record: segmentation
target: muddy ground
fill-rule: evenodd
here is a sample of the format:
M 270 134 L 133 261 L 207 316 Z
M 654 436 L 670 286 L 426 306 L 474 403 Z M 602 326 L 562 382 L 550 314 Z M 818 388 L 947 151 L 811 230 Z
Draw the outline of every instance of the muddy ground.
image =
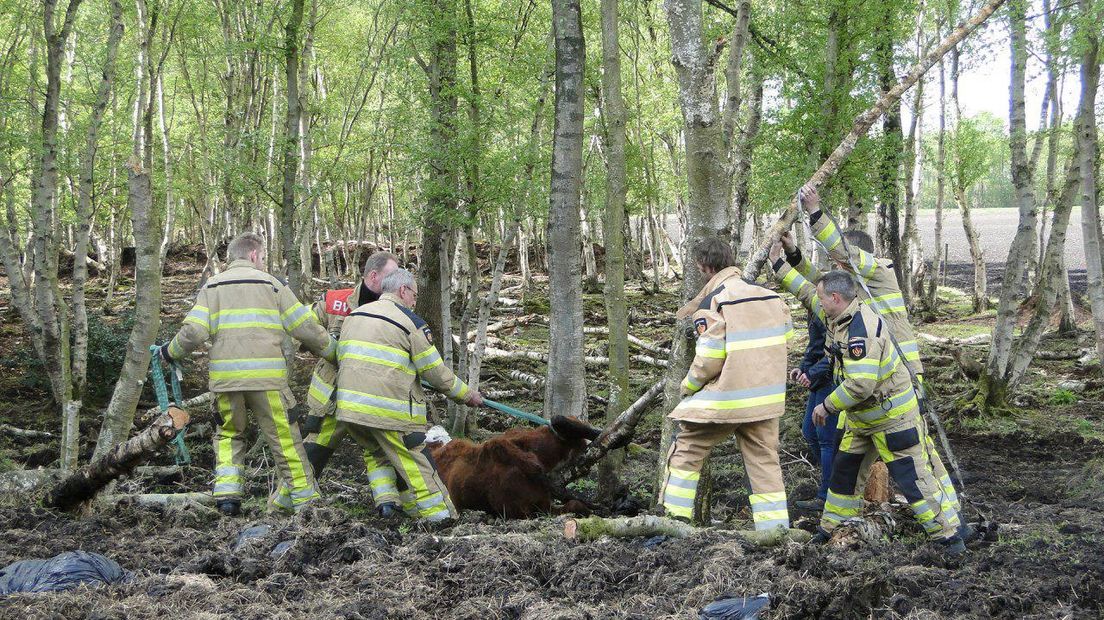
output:
M 491 618 L 694 618 L 702 606 L 726 594 L 772 596 L 768 618 L 1098 618 L 1104 616 L 1104 412 L 1098 376 L 1065 360 L 1037 366 L 1014 411 L 988 416 L 964 415 L 958 403 L 968 387 L 947 351 L 929 347 L 929 376 L 963 470 L 970 520 L 988 522 L 986 540 L 973 543 L 965 559 L 947 561 L 904 515 L 895 540 L 847 551 L 790 544 L 766 550 L 711 530 L 686 540 L 625 539 L 583 543 L 563 539 L 559 519 L 507 522 L 479 514 L 464 514 L 458 524 L 436 530 L 375 520 L 363 468 L 351 446 L 344 446 L 321 481 L 325 501 L 294 519 L 264 514 L 264 498 L 272 486 L 270 462 L 261 446 L 253 452 L 245 516 L 227 520 L 204 508 L 149 508 L 121 502 L 78 517 L 38 508 L 32 497 L 4 497 L 0 503 L 0 564 L 77 549 L 103 553 L 134 573 L 129 584 L 55 594 L 18 595 L 0 599 L 0 618 Z M 0 422 L 56 433 L 58 424 L 44 398 L 13 363 L 5 363 Z M 731 441 L 714 452 L 714 518 L 739 527 L 751 525 L 743 466 Z M 804 394 L 794 388 L 783 423 L 783 464 L 791 501 L 812 495 L 817 475 L 799 431 Z M 204 490 L 209 482 L 211 455 L 204 412 L 196 412 L 195 436 L 188 441 L 197 462 L 179 476 L 162 479 L 131 478 L 119 484 L 118 493 Z M 653 410 L 630 449 L 624 476 L 636 500 L 646 506 L 654 492 L 660 421 Z M 632 334 L 657 344 L 670 339 L 671 296 L 646 296 L 634 291 Z M 29 441 L 0 434 L 0 470 L 51 464 L 57 441 Z M 958 335 L 986 329 L 985 318 L 966 317 L 962 297 L 950 295 L 938 322 L 923 326 L 932 333 Z M 183 270 L 166 287 L 169 334 L 186 311 L 195 275 Z M 539 364 L 489 364 L 483 377 L 488 387 L 521 389 L 504 379 L 505 370 L 518 367 L 541 375 Z M 537 323 L 508 336 L 512 348 L 540 349 L 548 331 Z M 5 316 L 0 351 L 6 360 L 19 357 L 19 328 L 10 314 Z M 633 366 L 633 390 L 640 392 L 660 375 L 654 368 Z M 540 312 L 546 305 L 539 283 L 520 305 L 520 313 Z M 94 410 L 83 419 L 85 453 L 91 448 L 99 421 Z M 201 358 L 189 374 L 186 393 L 202 390 L 204 365 Z M 601 295 L 587 295 L 588 324 L 601 324 Z M 526 409 L 539 410 L 539 389 L 506 401 Z M 481 436 L 504 429 L 512 422 L 483 414 Z M 270 525 L 266 535 L 236 544 L 245 527 Z M 311 360 L 303 357 L 295 377 L 297 393 L 302 394 Z M 792 511 L 797 526 L 812 529 L 816 516 Z M 592 368 L 590 388 L 604 394 L 602 371 Z M 575 490 L 591 498 L 597 489 L 594 480 L 582 480 Z M 1075 339 L 1046 341 L 1049 348 L 1075 348 Z M 598 352 L 603 345 L 597 336 L 588 340 L 588 352 Z M 804 343 L 799 339 L 792 353 L 795 359 Z M 1057 387 L 1072 379 L 1084 385 Z

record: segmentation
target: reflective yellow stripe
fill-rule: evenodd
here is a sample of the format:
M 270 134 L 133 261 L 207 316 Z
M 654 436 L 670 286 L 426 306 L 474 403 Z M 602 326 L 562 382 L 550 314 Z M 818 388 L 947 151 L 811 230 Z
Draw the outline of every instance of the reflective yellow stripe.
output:
M 682 383 L 683 387 L 690 391 L 695 392 L 699 391 L 702 386 L 698 384 L 692 379 L 690 375 L 687 375 Z
M 290 484 L 293 495 L 297 491 L 306 490 L 310 488 L 302 460 L 296 449 L 295 440 L 292 435 L 287 415 L 283 405 L 282 399 L 279 391 L 269 390 L 266 395 L 275 429 L 280 442 L 281 453 L 289 468 L 292 478 Z

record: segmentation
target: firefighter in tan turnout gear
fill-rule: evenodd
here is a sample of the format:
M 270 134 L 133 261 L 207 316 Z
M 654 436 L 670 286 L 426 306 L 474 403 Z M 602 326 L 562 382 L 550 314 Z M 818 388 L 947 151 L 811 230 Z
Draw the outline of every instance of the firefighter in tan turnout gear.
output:
M 286 333 L 302 342 L 315 354 L 334 361 L 338 344 L 280 280 L 264 271 L 265 247 L 261 236 L 249 232 L 232 240 L 227 250 L 228 268 L 205 283 L 178 333 L 160 351 L 165 360 L 181 359 L 210 339 L 209 388 L 215 393 L 220 423 L 214 436 L 215 478 L 213 493 L 220 511 L 229 515 L 239 514 L 243 485 L 243 468 L 246 449 L 244 432 L 248 424 L 248 412 L 252 412 L 270 448 L 290 501 L 284 504 L 274 495 L 273 504 L 281 508 L 297 510 L 319 496 L 311 468 L 307 462 L 298 427 L 289 422 L 288 410 L 295 404 L 288 386 L 288 371 L 281 347 Z
M 329 460 L 348 432 L 345 425 L 337 420 L 333 394 L 335 390 L 338 370 L 337 363 L 320 358 L 312 374 L 307 396 L 309 411 L 306 422 L 302 426 L 302 431 L 308 434 L 304 441 L 304 448 L 315 475 L 318 479 Z M 399 266 L 397 257 L 390 252 L 378 251 L 368 257 L 363 267 L 361 282 L 351 289 L 327 290 L 312 307 L 314 314 L 334 338 L 339 337 L 346 317 L 360 306 L 380 300 L 382 280 Z M 413 515 L 413 497 L 408 488 L 403 488 L 400 494 L 399 481 L 395 469 L 374 450 L 365 450 L 363 455 L 374 503 L 382 517 L 397 517 L 403 505 Z M 286 490 L 283 486 L 280 492 L 282 497 L 286 497 Z
M 359 444 L 381 461 L 388 461 L 412 492 L 417 516 L 424 521 L 440 521 L 456 516 L 456 511 L 425 447 L 425 432 L 427 424 L 425 397 L 419 379 L 458 402 L 480 407 L 484 401 L 477 390 L 472 390 L 451 371 L 432 342 L 432 335 L 426 322 L 411 310 L 417 299 L 417 288 L 413 275 L 405 269 L 396 269 L 383 279 L 381 299 L 356 308 L 343 322 L 338 347 L 339 364 L 336 394 L 336 417 Z
M 697 336 L 694 361 L 682 385 L 683 399 L 668 416 L 678 421 L 677 433 L 667 457 L 661 500 L 667 515 L 690 521 L 702 466 L 713 447 L 736 435 L 751 486 L 750 502 L 755 529 L 789 528 L 787 501 L 778 454 L 779 419 L 784 413 L 787 367 L 787 343 L 793 333 L 788 307 L 775 292 L 744 282 L 729 245 L 719 239 L 709 239 L 694 251 L 698 268 L 709 280 L 696 297 L 677 313 L 678 318 L 692 317 Z
M 779 242 L 772 246 L 770 257 L 776 276 L 814 314 L 824 319 L 828 330 L 827 346 L 834 360 L 838 386 L 814 412 L 815 423 L 822 424 L 829 413 L 847 412 L 845 431 L 833 467 L 833 472 L 816 542 L 826 541 L 837 526 L 847 518 L 861 516 L 863 504 L 861 478 L 879 456 L 886 464 L 890 474 L 908 501 L 915 517 L 928 534 L 952 554 L 963 553 L 965 547 L 958 533 L 959 517 L 955 509 L 942 501 L 943 490 L 930 467 L 925 428 L 920 417 L 919 404 L 907 368 L 891 342 L 887 323 L 858 296 L 857 286 L 850 274 L 844 271 L 833 271 L 823 275 L 815 287 L 806 281 L 782 258 L 783 244 Z
M 819 195 L 814 187 L 805 185 L 800 192 L 801 204 L 807 213 L 814 236 L 840 269 L 850 272 L 857 279 L 865 282 L 870 294 L 860 287 L 859 294 L 867 305 L 882 318 L 896 341 L 905 363 L 916 378 L 919 398 L 923 399 L 924 373 L 918 341 L 913 328 L 892 261 L 874 256 L 874 242 L 866 232 L 859 230 L 839 231 L 829 216 L 821 210 Z M 934 474 L 943 490 L 941 504 L 960 515 L 962 511 L 955 487 L 930 434 L 925 433 L 927 454 Z M 789 234 L 782 237 L 787 259 L 808 282 L 817 282 L 821 275 L 811 263 L 803 257 Z M 973 535 L 973 529 L 964 522 L 960 526 L 960 535 L 967 539 Z M 926 421 L 921 417 L 920 424 L 926 427 Z

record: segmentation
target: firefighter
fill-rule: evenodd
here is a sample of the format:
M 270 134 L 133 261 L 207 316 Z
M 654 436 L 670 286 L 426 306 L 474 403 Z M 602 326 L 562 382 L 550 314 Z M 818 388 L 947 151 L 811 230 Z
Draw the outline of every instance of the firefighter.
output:
M 770 257 L 776 277 L 815 315 L 825 321 L 838 386 L 813 413 L 815 423 L 823 425 L 829 416 L 846 411 L 845 429 L 835 460 L 819 531 L 814 540 L 823 543 L 843 520 L 861 515 L 863 506 L 862 483 L 871 464 L 880 457 L 908 501 L 916 519 L 930 536 L 943 545 L 947 553 L 957 555 L 966 549 L 958 532 L 959 518 L 956 510 L 943 501 L 943 488 L 931 470 L 925 428 L 920 417 L 919 404 L 908 370 L 890 340 L 888 323 L 858 297 L 857 286 L 849 272 L 838 270 L 823 274 L 815 288 L 782 258 L 783 245 L 780 241 L 772 246 Z
M 215 476 L 213 492 L 219 512 L 232 516 L 240 513 L 246 445 L 243 437 L 251 411 L 271 450 L 280 477 L 288 489 L 289 504 L 272 499 L 275 506 L 296 511 L 319 496 L 312 471 L 305 454 L 298 426 L 289 423 L 288 410 L 296 404 L 288 386 L 288 371 L 282 349 L 285 333 L 304 343 L 315 355 L 335 361 L 337 344 L 285 284 L 265 271 L 265 245 L 262 236 L 248 232 L 233 239 L 226 250 L 230 263 L 226 270 L 206 281 L 178 333 L 159 350 L 165 362 L 181 359 L 210 339 L 209 389 L 215 393 L 220 423 L 214 436 Z
M 309 412 L 301 430 L 308 435 L 303 444 L 316 478 L 320 476 L 332 455 L 347 434 L 345 425 L 337 421 L 335 404 L 332 399 L 337 376 L 337 364 L 320 358 L 312 374 L 307 396 Z M 380 299 L 382 279 L 398 268 L 398 258 L 390 252 L 378 251 L 368 257 L 363 267 L 361 282 L 353 288 L 326 291 L 312 307 L 314 314 L 334 338 L 338 337 L 345 319 L 354 309 Z M 378 513 L 385 518 L 400 516 L 401 504 L 409 504 L 409 498 L 401 495 L 395 470 L 377 451 L 366 450 L 363 455 L 373 497 Z M 280 501 L 289 502 L 288 489 L 282 486 L 279 492 Z
M 800 192 L 801 202 L 809 217 L 809 222 L 815 237 L 840 269 L 847 271 L 865 283 L 873 297 L 869 298 L 860 286 L 860 293 L 866 302 L 885 322 L 897 342 L 906 364 L 916 378 L 919 398 L 924 399 L 923 369 L 919 346 L 891 260 L 874 256 L 874 242 L 866 232 L 859 230 L 838 231 L 831 219 L 820 209 L 819 196 L 815 188 L 807 184 Z M 956 489 L 930 434 L 925 433 L 928 454 L 932 469 L 943 491 L 942 503 L 958 514 L 962 512 Z M 782 240 L 788 259 L 809 282 L 817 282 L 820 273 L 804 258 L 788 233 Z M 971 527 L 962 522 L 960 534 L 970 538 L 974 533 Z M 922 417 L 920 423 L 926 426 L 926 422 Z
M 690 521 L 702 465 L 714 446 L 735 435 L 742 454 L 751 487 L 750 502 L 755 529 L 762 530 L 789 526 L 787 500 L 778 453 L 779 418 L 783 415 L 787 372 L 787 342 L 793 335 L 788 307 L 776 293 L 743 281 L 731 249 L 724 241 L 715 238 L 704 241 L 694 252 L 698 268 L 708 281 L 696 297 L 676 313 L 680 320 L 691 316 L 697 337 L 694 361 L 682 384 L 682 400 L 668 416 L 678 421 L 677 433 L 667 456 L 663 486 L 659 497 L 668 516 Z
M 424 521 L 440 521 L 456 516 L 456 511 L 425 447 L 425 432 L 427 424 L 425 397 L 420 379 L 457 402 L 475 406 L 484 404 L 480 392 L 471 389 L 451 371 L 432 342 L 432 334 L 426 322 L 413 311 L 418 292 L 414 277 L 408 270 L 398 268 L 383 279 L 381 299 L 359 307 L 346 318 L 342 327 L 338 347 L 339 366 L 336 387 L 336 419 L 346 425 L 347 432 L 367 451 L 387 461 L 410 490 L 418 518 Z

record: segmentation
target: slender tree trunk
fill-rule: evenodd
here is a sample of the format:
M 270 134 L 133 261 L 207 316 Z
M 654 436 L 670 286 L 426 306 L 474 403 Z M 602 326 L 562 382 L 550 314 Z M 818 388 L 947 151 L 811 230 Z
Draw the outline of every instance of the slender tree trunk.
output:
M 300 30 L 303 22 L 304 0 L 291 0 L 289 17 L 284 29 L 284 49 L 286 100 L 285 133 L 284 138 L 282 196 L 279 211 L 279 235 L 281 243 L 281 253 L 287 272 L 289 286 L 298 297 L 302 297 L 305 284 L 302 280 L 302 261 L 297 247 L 295 232 L 298 226 L 296 195 L 295 187 L 300 166 L 300 142 L 299 138 L 301 117 L 300 100 L 299 61 Z
M 963 229 L 967 239 L 974 270 L 974 285 L 972 297 L 974 313 L 982 312 L 988 309 L 987 282 L 986 265 L 978 234 L 972 222 L 972 207 L 969 202 L 968 190 L 960 172 L 956 171 L 953 177 L 954 196 L 961 212 Z M 951 98 L 955 114 L 956 143 L 963 123 L 959 97 L 960 51 L 956 46 L 951 52 Z M 956 144 L 955 152 L 956 168 L 958 167 L 957 161 L 962 155 L 959 150 L 961 146 Z
M 160 325 L 161 301 L 161 279 L 160 246 L 163 229 L 152 203 L 153 197 L 151 184 L 153 105 L 150 89 L 156 78 L 149 49 L 152 36 L 150 24 L 157 24 L 156 15 L 148 18 L 144 0 L 138 0 L 140 54 L 143 59 L 138 98 L 141 119 L 135 128 L 134 151 L 128 163 L 128 202 L 131 210 L 132 228 L 136 249 L 135 280 L 135 322 L 128 340 L 126 353 L 122 369 L 106 411 L 94 455 L 100 457 L 115 445 L 125 441 L 130 431 L 149 365 L 149 347 L 155 341 Z
M 946 80 L 945 62 L 941 59 L 939 63 L 939 128 L 937 138 L 937 149 L 936 170 L 937 180 L 933 247 L 934 255 L 932 263 L 933 271 L 929 286 L 927 305 L 930 311 L 934 311 L 938 303 L 938 289 L 943 268 L 943 212 L 946 188 Z
M 608 320 L 609 390 L 606 420 L 611 422 L 632 402 L 629 392 L 628 311 L 625 293 L 625 244 L 624 233 L 627 178 L 625 155 L 626 139 L 626 113 L 622 92 L 617 0 L 601 0 L 602 47 L 602 118 L 604 122 L 607 168 L 605 209 L 603 223 L 605 255 L 605 281 L 604 296 Z M 616 450 L 599 464 L 599 495 L 608 501 L 623 492 L 624 485 L 619 478 L 619 471 L 624 461 L 624 450 Z
M 1025 101 L 1025 86 L 1028 54 L 1027 43 L 1026 12 L 1027 0 L 1012 0 L 1009 4 L 1011 64 L 1009 126 L 1010 130 L 1011 174 L 1019 216 L 1017 230 L 1006 259 L 997 312 L 985 375 L 981 381 L 990 385 L 988 406 L 1003 407 L 1010 366 L 1013 335 L 1019 308 L 1019 295 L 1033 249 L 1036 221 L 1036 205 L 1034 193 L 1034 180 L 1027 153 L 1027 135 Z
M 884 254 L 892 259 L 898 282 L 905 281 L 904 258 L 901 253 L 900 228 L 900 196 L 898 179 L 902 158 L 902 127 L 900 98 L 887 109 L 883 119 L 878 198 L 879 244 L 884 250 Z M 875 54 L 877 58 L 879 84 L 883 92 L 890 90 L 897 80 L 894 68 L 895 7 L 899 4 L 892 0 L 881 0 L 883 22 L 877 37 Z
M 1082 230 L 1087 278 L 1087 294 L 1092 312 L 1098 358 L 1104 362 L 1104 264 L 1102 260 L 1102 240 L 1096 176 L 1098 152 L 1095 104 L 1100 71 L 1099 56 L 1099 11 L 1091 0 L 1078 0 L 1083 27 L 1077 29 L 1084 35 L 1081 77 L 1083 91 L 1087 90 L 1088 98 L 1083 98 L 1077 127 L 1080 145 L 1079 152 L 1081 180 L 1081 190 L 1080 197 Z
M 583 310 L 581 282 L 580 225 L 579 211 L 582 185 L 583 115 L 583 80 L 585 56 L 580 0 L 553 0 L 553 27 L 555 46 L 555 110 L 549 215 L 547 226 L 549 265 L 550 307 L 557 309 L 551 318 L 549 360 L 544 409 L 546 417 L 555 414 L 586 418 L 586 392 L 584 362 Z

